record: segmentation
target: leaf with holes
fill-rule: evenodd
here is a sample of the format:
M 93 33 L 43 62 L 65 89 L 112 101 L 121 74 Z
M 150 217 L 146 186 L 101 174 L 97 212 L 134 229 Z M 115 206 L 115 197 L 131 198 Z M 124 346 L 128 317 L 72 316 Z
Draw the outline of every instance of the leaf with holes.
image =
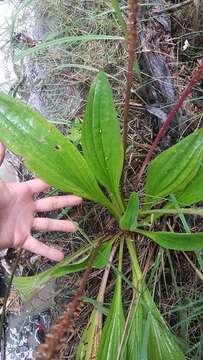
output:
M 87 107 L 84 118 L 82 134 L 82 142 L 85 158 L 100 184 L 104 185 L 109 192 L 111 197 L 122 213 L 123 207 L 119 188 L 119 184 L 123 167 L 123 149 L 120 132 L 119 124 L 113 100 L 112 92 L 106 75 L 101 71 L 97 76 L 96 81 L 92 86 L 90 90 Z

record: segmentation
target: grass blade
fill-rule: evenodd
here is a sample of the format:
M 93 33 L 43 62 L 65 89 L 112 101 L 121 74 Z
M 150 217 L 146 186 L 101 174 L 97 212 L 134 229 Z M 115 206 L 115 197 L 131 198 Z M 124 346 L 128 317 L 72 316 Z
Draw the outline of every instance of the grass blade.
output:
M 43 42 L 39 44 L 34 47 L 21 51 L 20 53 L 16 55 L 15 60 L 17 61 L 21 60 L 27 56 L 32 55 L 42 50 L 44 50 L 50 47 L 57 46 L 70 43 L 84 42 L 93 41 L 123 41 L 124 39 L 125 38 L 119 36 L 103 35 L 80 35 L 78 36 L 70 36 Z
M 118 0 L 111 0 L 112 6 L 115 12 L 116 17 L 117 17 L 118 22 L 124 35 L 127 35 L 127 26 L 121 10 L 121 8 Z
M 119 347 L 121 340 L 125 322 L 121 294 L 121 288 L 122 282 L 120 274 L 117 274 L 116 285 L 112 302 L 111 307 L 103 328 L 101 339 L 98 352 L 97 358 L 100 360 L 111 360 L 116 358 L 116 354 L 118 353 Z M 120 240 L 119 261 L 119 265 L 118 269 L 121 274 L 122 268 L 123 246 L 123 239 Z M 124 357 L 125 360 L 125 354 Z

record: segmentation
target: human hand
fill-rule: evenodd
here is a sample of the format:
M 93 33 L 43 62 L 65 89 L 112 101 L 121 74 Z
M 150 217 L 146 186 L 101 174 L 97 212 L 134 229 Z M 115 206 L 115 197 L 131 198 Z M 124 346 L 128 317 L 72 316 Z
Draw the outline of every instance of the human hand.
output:
M 44 231 L 56 231 L 73 232 L 77 230 L 76 225 L 69 221 L 37 217 L 34 216 L 35 212 L 41 212 L 54 210 L 69 206 L 77 205 L 81 203 L 82 199 L 76 196 L 72 195 L 57 196 L 49 197 L 34 201 L 32 196 L 38 193 L 47 190 L 49 186 L 39 178 L 25 182 L 19 183 L 6 183 L 0 180 L 0 248 L 19 247 L 56 261 L 62 260 L 64 256 L 62 252 L 46 245 L 42 243 L 31 235 L 31 230 Z M 2 163 L 4 155 L 4 147 L 0 142 L 0 164 Z

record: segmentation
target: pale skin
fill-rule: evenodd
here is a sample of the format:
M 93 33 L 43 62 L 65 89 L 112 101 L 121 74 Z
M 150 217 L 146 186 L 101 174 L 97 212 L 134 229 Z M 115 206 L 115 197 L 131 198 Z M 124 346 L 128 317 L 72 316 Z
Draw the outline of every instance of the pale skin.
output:
M 39 178 L 36 179 L 20 183 L 5 183 L 0 178 L 0 249 L 9 248 L 21 248 L 32 252 L 39 255 L 44 256 L 52 260 L 59 261 L 63 259 L 64 255 L 62 251 L 53 248 L 44 244 L 32 236 L 32 231 L 54 231 L 73 232 L 77 230 L 77 226 L 70 221 L 64 220 L 50 219 L 46 217 L 35 217 L 35 213 L 50 211 L 66 207 L 77 205 L 81 203 L 82 199 L 73 195 L 68 195 L 47 197 L 34 201 L 32 196 L 45 191 L 50 187 Z M 0 166 L 4 158 L 5 151 L 4 147 L 0 142 Z

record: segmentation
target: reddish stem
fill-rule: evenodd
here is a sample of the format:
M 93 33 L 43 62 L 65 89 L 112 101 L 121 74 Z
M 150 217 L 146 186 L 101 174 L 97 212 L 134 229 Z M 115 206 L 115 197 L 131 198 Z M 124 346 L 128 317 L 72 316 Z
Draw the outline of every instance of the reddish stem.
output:
M 143 163 L 140 171 L 138 175 L 135 187 L 137 189 L 141 178 L 155 151 L 157 147 L 157 146 L 161 139 L 165 134 L 170 124 L 181 107 L 182 107 L 183 103 L 188 95 L 192 92 L 192 88 L 198 83 L 203 75 L 203 59 L 201 59 L 198 65 L 193 72 L 192 76 L 186 87 L 182 93 L 180 95 L 177 103 L 176 104 L 169 113 L 166 119 L 156 137 L 152 144 L 148 153 L 147 154 Z

